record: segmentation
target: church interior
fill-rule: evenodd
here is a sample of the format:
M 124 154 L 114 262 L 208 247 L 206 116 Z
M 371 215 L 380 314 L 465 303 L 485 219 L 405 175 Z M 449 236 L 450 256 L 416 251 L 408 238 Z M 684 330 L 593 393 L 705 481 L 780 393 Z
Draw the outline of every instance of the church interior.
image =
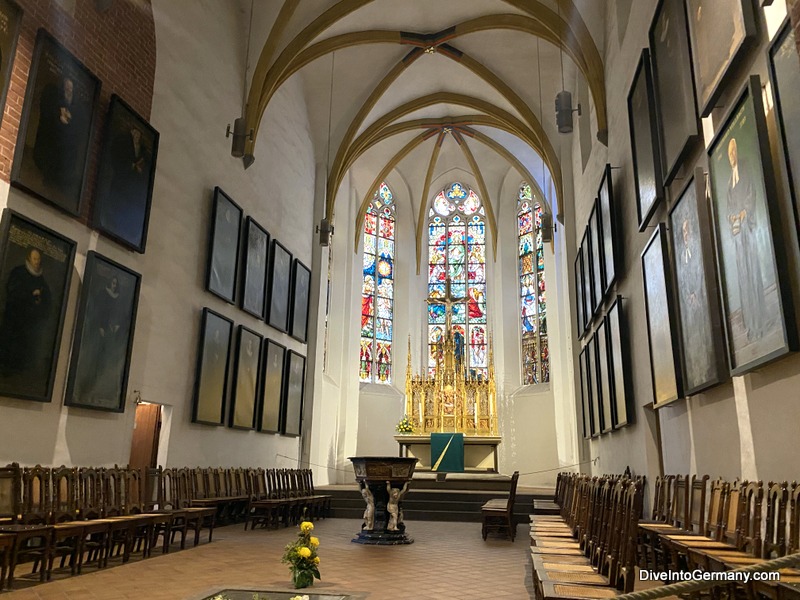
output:
M 669 588 L 657 598 L 689 593 L 769 600 L 800 600 L 800 328 L 800 40 L 799 0 L 0 0 L 0 596 L 15 600 L 54 598 L 254 599 L 607 598 L 664 587 L 670 581 L 647 572 L 772 572 L 780 581 L 706 582 L 703 592 Z

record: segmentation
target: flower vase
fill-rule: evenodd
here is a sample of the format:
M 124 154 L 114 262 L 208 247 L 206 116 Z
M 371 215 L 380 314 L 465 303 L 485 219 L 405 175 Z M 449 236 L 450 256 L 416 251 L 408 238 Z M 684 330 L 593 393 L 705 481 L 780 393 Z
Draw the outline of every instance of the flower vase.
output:
M 292 569 L 292 582 L 295 589 L 305 588 L 313 585 L 313 581 L 314 577 L 312 573 L 304 570 Z

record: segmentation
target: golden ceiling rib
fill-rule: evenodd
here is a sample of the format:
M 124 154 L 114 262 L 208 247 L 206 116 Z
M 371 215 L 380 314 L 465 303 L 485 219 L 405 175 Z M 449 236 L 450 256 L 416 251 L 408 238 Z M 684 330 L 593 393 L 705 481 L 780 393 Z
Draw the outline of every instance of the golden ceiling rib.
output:
M 429 160 L 420 200 L 417 223 L 416 224 L 416 241 L 417 275 L 420 275 L 420 258 L 422 251 L 422 233 L 424 229 L 428 193 L 435 168 L 438 158 L 446 133 L 443 128 L 433 149 Z
M 356 214 L 356 224 L 354 234 L 354 251 L 357 252 L 359 241 L 362 231 L 366 211 L 378 187 L 386 178 L 399 162 L 417 147 L 432 136 L 439 130 L 431 128 L 416 136 L 391 158 L 381 170 L 368 189 Z M 441 133 L 439 135 L 441 139 Z
M 266 74 L 268 66 L 271 62 L 281 36 L 295 12 L 300 0 L 285 0 L 265 42 L 256 64 L 251 84 L 250 94 L 253 93 L 253 86 L 257 82 L 261 82 Z

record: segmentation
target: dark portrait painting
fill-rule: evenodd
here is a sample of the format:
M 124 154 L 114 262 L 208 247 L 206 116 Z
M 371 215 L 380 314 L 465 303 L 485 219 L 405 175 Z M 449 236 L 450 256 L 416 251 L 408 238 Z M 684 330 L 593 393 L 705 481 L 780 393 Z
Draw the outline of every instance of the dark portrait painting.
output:
M 596 404 L 600 407 L 599 416 L 599 423 L 601 432 L 605 433 L 612 430 L 612 423 L 611 404 L 612 398 L 611 375 L 609 363 L 607 333 L 605 321 L 601 321 L 596 331 L 594 339 L 595 358 L 597 375 L 596 393 L 597 399 Z
M 603 296 L 608 293 L 616 280 L 617 274 L 617 228 L 611 165 L 606 164 L 598 193 L 599 220 L 601 235 L 600 235 L 603 275 Z
M 207 308 L 203 308 L 194 392 L 192 422 L 213 425 L 222 425 L 224 422 L 231 336 L 233 324 L 231 320 Z
M 610 367 L 612 375 L 613 388 L 611 405 L 612 419 L 612 425 L 614 429 L 622 427 L 629 423 L 629 407 L 631 402 L 630 367 L 628 351 L 628 341 L 626 324 L 623 318 L 622 296 L 618 296 L 609 309 L 605 319 L 608 332 L 608 340 Z
M 262 349 L 261 396 L 259 406 L 258 431 L 277 434 L 280 430 L 281 414 L 281 407 L 284 385 L 284 377 L 286 348 L 282 345 L 265 337 Z
M 593 312 L 592 271 L 589 249 L 589 232 L 587 227 L 584 233 L 581 244 L 580 251 L 583 267 L 583 324 L 582 331 L 585 333 L 588 329 Z
M 0 396 L 12 397 L 49 402 L 51 398 L 69 286 L 72 273 L 75 250 L 75 242 L 6 208 L 3 214 L 1 230 L 0 263 Z
M 92 225 L 105 234 L 138 252 L 144 253 L 145 249 L 159 138 L 159 133 L 130 107 L 116 95 L 112 95 L 100 158 L 92 215 Z
M 592 390 L 586 362 L 587 345 L 579 354 L 579 365 L 581 388 L 581 395 L 583 419 L 583 437 L 587 439 L 592 436 L 592 412 L 591 408 L 592 404 Z
M 597 370 L 594 346 L 595 344 L 593 335 L 588 338 L 586 346 L 584 348 L 584 355 L 586 375 L 588 382 L 589 395 L 590 433 L 591 437 L 595 437 L 601 433 L 600 418 L 600 409 L 598 401 L 597 384 Z
M 599 308 L 602 303 L 605 286 L 605 276 L 602 251 L 603 245 L 599 208 L 599 201 L 595 198 L 589 220 L 588 232 L 589 240 L 589 258 L 591 274 L 592 302 L 591 306 L 590 319 Z
M 583 263 L 581 250 L 579 247 L 575 261 L 574 272 L 576 307 L 577 334 L 578 338 L 582 337 L 584 326 L 584 304 Z
M 229 427 L 243 429 L 253 429 L 255 425 L 260 362 L 260 354 L 262 342 L 262 337 L 253 331 L 240 325 L 238 329 L 238 341 L 236 353 L 236 361 L 234 374 L 233 391 L 229 420 Z
M 720 382 L 726 372 L 724 345 L 724 336 L 721 325 L 715 269 L 713 258 L 713 239 L 708 235 L 712 228 L 707 201 L 703 169 L 696 169 L 695 174 L 680 196 L 670 212 L 669 223 L 678 317 L 682 347 L 684 393 L 691 395 Z
M 245 230 L 245 241 L 246 245 L 244 255 L 242 306 L 243 310 L 262 320 L 264 316 L 267 279 L 267 270 L 268 264 L 267 259 L 270 240 L 270 234 L 254 220 L 247 216 Z
M 217 186 L 214 192 L 206 283 L 207 290 L 230 303 L 234 303 L 236 290 L 237 270 L 241 225 L 243 213 L 241 208 L 226 194 Z
M 628 113 L 639 228 L 640 232 L 645 229 L 657 205 L 664 197 L 662 182 L 660 150 L 658 143 L 657 117 L 656 113 L 649 54 L 648 49 L 643 49 L 628 96 Z
M 779 219 L 775 186 L 761 95 L 760 77 L 752 76 L 720 128 L 709 149 L 710 182 L 721 292 L 731 374 L 738 375 L 786 353 L 794 346 L 793 321 L 786 280 L 782 281 L 778 274 L 788 272 L 782 262 L 785 258 L 777 224 Z
M 800 230 L 800 214 L 798 204 L 800 200 L 800 104 L 797 100 L 800 89 L 800 60 L 797 49 L 795 33 L 790 20 L 787 18 L 772 43 L 769 50 L 770 68 L 770 76 L 775 102 L 775 107 L 785 165 L 788 173 L 790 191 L 794 205 L 796 224 Z
M 12 183 L 74 215 L 80 214 L 82 191 L 85 185 L 91 134 L 96 102 L 101 86 L 99 79 L 44 30 L 40 29 L 37 35 L 16 147 L 11 177 Z
M 696 106 L 684 0 L 662 0 L 657 8 L 649 33 L 649 44 L 652 57 L 653 84 L 658 110 L 659 135 L 661 142 L 662 171 L 665 185 L 671 183 L 688 151 L 696 141 L 700 132 Z
M 307 340 L 307 334 L 309 310 L 310 277 L 312 273 L 300 260 L 294 259 L 292 282 L 293 281 L 292 303 L 291 334 L 295 339 L 305 343 Z
M 289 332 L 290 301 L 292 266 L 293 255 L 277 240 L 273 240 L 270 261 L 270 290 L 268 300 L 268 324 L 277 329 L 284 332 Z
M 138 301 L 141 276 L 121 265 L 91 250 L 87 257 L 71 357 L 65 404 L 69 406 L 76 406 L 124 413 L 128 376 Z
M 687 10 L 698 111 L 702 117 L 708 116 L 723 90 L 723 85 L 729 77 L 730 69 L 755 39 L 756 29 L 752 0 L 687 0 Z
M 305 357 L 289 350 L 286 362 L 285 387 L 283 407 L 283 419 L 281 433 L 292 436 L 297 436 L 301 434 L 302 414 L 304 395 Z
M 666 231 L 664 224 L 659 224 L 641 256 L 643 273 L 645 305 L 650 356 L 654 406 L 657 408 L 682 397 L 678 356 L 679 351 L 671 297 L 671 288 L 667 263 Z
M 0 122 L 2 118 L 12 69 L 23 11 L 13 0 L 0 0 Z

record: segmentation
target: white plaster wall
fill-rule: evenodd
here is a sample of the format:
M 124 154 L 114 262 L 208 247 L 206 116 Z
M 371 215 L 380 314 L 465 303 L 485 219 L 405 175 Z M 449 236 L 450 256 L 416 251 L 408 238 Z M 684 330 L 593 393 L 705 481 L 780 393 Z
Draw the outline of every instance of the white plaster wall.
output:
M 230 154 L 230 140 L 225 138 L 225 125 L 241 114 L 246 39 L 242 35 L 242 25 L 249 17 L 249 2 L 231 3 L 155 0 L 153 6 L 156 27 L 157 65 L 151 122 L 161 134 L 147 251 L 145 255 L 132 254 L 89 231 L 86 227 L 13 189 L 4 203 L 78 241 L 78 256 L 70 292 L 54 397 L 49 404 L 0 399 L 0 462 L 15 460 L 23 463 L 101 465 L 128 462 L 135 406 L 129 401 L 124 414 L 109 414 L 61 406 L 79 285 L 87 250 L 95 249 L 143 274 L 128 391 L 140 390 L 142 399 L 171 406 L 169 445 L 158 452 L 165 465 L 293 466 L 296 462 L 279 455 L 297 458 L 299 439 L 189 423 L 201 310 L 205 305 L 305 355 L 308 348 L 203 290 L 212 190 L 218 184 L 250 215 L 254 217 L 306 264 L 311 266 L 315 169 L 301 82 L 291 79 L 272 100 L 265 114 L 256 150 L 256 163 L 247 171 Z M 262 9 L 259 16 L 269 25 L 275 16 Z

